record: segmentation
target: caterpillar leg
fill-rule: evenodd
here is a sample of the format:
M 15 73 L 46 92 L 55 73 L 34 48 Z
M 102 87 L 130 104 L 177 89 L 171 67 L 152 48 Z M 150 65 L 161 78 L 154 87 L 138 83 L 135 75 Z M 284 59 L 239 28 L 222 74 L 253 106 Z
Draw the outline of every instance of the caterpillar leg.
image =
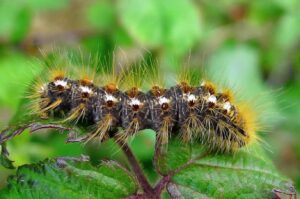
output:
M 134 118 L 123 131 L 121 131 L 117 134 L 117 138 L 116 136 L 118 142 L 121 141 L 119 142 L 127 143 L 130 136 L 133 136 L 141 129 L 140 124 L 140 123 L 137 118 Z
M 169 119 L 165 119 L 162 123 L 162 125 L 158 132 L 157 133 L 157 141 L 159 145 L 167 145 L 168 143 L 169 137 L 171 132 L 170 131 L 170 123 Z
M 96 130 L 89 134 L 86 140 L 85 139 L 85 144 L 92 140 L 93 139 L 97 138 L 99 142 L 100 143 L 104 141 L 105 139 L 109 138 L 108 132 L 109 134 L 110 129 L 112 126 L 113 119 L 111 115 L 109 114 L 103 118 L 103 119 L 98 122 L 97 122 L 96 126 Z
M 155 150 L 157 155 L 160 156 L 161 156 L 167 153 L 169 140 L 170 137 L 173 124 L 173 122 L 171 118 L 167 117 L 168 118 L 164 118 L 159 129 L 156 134 L 156 141 Z
M 81 103 L 80 105 L 72 109 L 68 117 L 61 122 L 64 123 L 72 121 L 74 121 L 74 119 L 76 124 L 79 120 L 81 118 L 85 116 L 86 108 L 85 104 Z
M 190 114 L 186 120 L 184 122 L 182 127 L 181 128 L 180 133 L 180 137 L 181 137 L 183 142 L 186 143 L 188 143 L 192 141 L 198 137 L 198 135 L 201 131 L 201 122 L 197 116 L 198 115 Z

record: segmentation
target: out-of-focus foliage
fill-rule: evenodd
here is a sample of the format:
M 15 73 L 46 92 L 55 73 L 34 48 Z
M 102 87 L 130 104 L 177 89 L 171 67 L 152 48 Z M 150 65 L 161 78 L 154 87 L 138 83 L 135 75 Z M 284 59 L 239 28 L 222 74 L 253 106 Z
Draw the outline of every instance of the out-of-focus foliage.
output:
M 84 52 L 111 57 L 113 53 L 121 64 L 125 63 L 121 57 L 125 55 L 126 61 L 135 62 L 142 56 L 150 56 L 158 61 L 167 77 L 173 78 L 172 74 L 177 71 L 182 64 L 189 65 L 194 68 L 201 68 L 210 78 L 233 86 L 241 97 L 251 98 L 250 102 L 260 108 L 266 129 L 262 136 L 269 146 L 263 145 L 273 152 L 272 156 L 278 168 L 296 182 L 296 188 L 300 188 L 300 127 L 299 123 L 300 113 L 300 11 L 300 2 L 296 0 L 275 0 L 261 1 L 231 0 L 218 2 L 207 0 L 196 1 L 144 0 L 30 0 L 1 0 L 0 5 L 0 124 L 4 128 L 17 109 L 21 98 L 34 76 L 42 70 L 39 64 L 33 57 L 40 56 L 39 49 L 47 52 L 54 47 L 80 48 Z M 64 145 L 64 137 L 56 134 L 41 133 L 35 136 L 24 134 L 7 144 L 16 165 L 33 162 L 49 157 L 80 154 L 85 152 L 91 155 L 95 165 L 102 159 L 124 159 L 109 142 L 100 147 L 92 146 L 83 148 L 79 145 Z M 155 181 L 156 175 L 151 172 L 154 139 L 153 132 L 148 131 L 132 141 L 133 148 L 137 153 L 150 177 Z M 4 186 L 5 178 L 10 172 L 0 168 L 0 186 Z
M 168 0 L 163 1 L 157 0 L 144 1 L 142 0 L 125 0 L 120 2 L 120 20 L 129 34 L 139 43 L 144 46 L 165 50 L 176 55 L 180 55 L 189 51 L 193 45 L 197 42 L 201 35 L 201 23 L 200 16 L 196 8 L 191 1 L 181 0 L 176 1 Z

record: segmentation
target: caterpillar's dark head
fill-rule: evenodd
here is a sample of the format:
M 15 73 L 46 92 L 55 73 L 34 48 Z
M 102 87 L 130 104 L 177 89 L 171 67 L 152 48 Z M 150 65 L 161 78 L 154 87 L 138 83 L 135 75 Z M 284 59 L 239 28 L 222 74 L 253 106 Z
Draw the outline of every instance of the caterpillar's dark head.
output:
M 47 115 L 51 112 L 55 114 L 59 112 L 68 112 L 70 109 L 70 97 L 73 84 L 73 82 L 65 77 L 60 75 L 61 76 L 56 76 L 51 82 L 46 85 L 43 85 L 43 89 L 44 91 L 42 95 L 41 95 L 40 112 Z

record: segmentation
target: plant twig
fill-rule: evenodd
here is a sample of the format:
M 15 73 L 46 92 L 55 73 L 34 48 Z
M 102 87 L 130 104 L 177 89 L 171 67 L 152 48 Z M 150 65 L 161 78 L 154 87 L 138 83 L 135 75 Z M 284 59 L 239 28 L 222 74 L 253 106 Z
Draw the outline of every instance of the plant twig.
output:
M 63 131 L 67 131 L 71 132 L 72 128 L 65 127 L 61 125 L 51 124 L 29 123 L 31 124 L 29 124 L 22 126 L 21 126 L 14 130 L 9 129 L 11 128 L 4 129 L 4 130 L 0 132 L 0 144 L 2 144 L 12 138 L 22 133 L 27 129 L 29 129 L 30 133 L 43 129 L 54 129 Z
M 160 198 L 161 193 L 169 182 L 170 182 L 171 178 L 171 175 L 166 175 L 168 176 L 164 176 L 157 184 L 154 189 L 154 190 L 155 197 L 153 198 Z
M 205 157 L 209 154 L 206 150 L 205 152 L 200 154 L 196 157 L 192 159 L 185 164 L 182 165 L 173 171 L 170 172 L 161 179 L 156 185 L 154 189 L 154 198 L 160 198 L 161 193 L 166 186 L 170 183 L 172 176 L 173 176 L 180 171 L 185 168 L 192 164 L 197 160 L 201 159 Z M 170 195 L 172 199 L 173 198 L 179 198 L 177 197 L 172 197 L 172 195 Z M 177 193 L 174 193 L 174 196 L 177 196 Z M 170 190 L 168 190 L 169 194 L 171 194 L 173 193 L 170 193 Z
M 125 143 L 119 140 L 117 142 L 119 146 L 120 146 L 127 158 L 129 163 L 131 166 L 137 178 L 139 183 L 146 195 L 147 195 L 152 198 L 153 198 L 153 195 L 154 191 L 152 187 L 144 174 L 143 170 L 142 170 L 138 161 L 131 150 L 129 146 Z

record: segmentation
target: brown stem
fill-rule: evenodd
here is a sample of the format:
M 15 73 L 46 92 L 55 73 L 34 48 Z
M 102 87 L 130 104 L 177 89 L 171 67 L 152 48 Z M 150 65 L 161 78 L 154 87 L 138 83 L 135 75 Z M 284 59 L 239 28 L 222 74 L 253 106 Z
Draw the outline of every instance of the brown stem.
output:
M 153 198 L 153 195 L 154 191 L 152 187 L 149 183 L 145 175 L 144 174 L 143 170 L 142 170 L 138 161 L 131 150 L 127 144 L 119 140 L 117 142 L 123 151 L 127 158 L 129 163 L 131 166 L 140 184 L 140 185 L 145 193 L 147 195 L 152 198 Z
M 163 177 L 157 184 L 154 189 L 154 198 L 159 198 L 160 195 L 163 190 L 170 182 L 173 175 L 174 175 L 183 169 L 187 167 L 193 163 L 197 160 L 201 159 L 207 156 L 209 154 L 207 151 L 203 153 L 192 159 L 185 164 L 179 167 L 173 171 L 171 172 L 169 172 L 169 174 Z M 172 195 L 171 197 L 173 198 Z
M 166 175 L 168 176 L 164 176 L 157 184 L 154 189 L 154 190 L 155 197 L 153 198 L 160 198 L 161 193 L 166 186 L 170 181 L 171 179 L 171 175 Z
M 53 124 L 46 124 L 34 123 L 30 123 L 30 124 L 19 127 L 16 129 L 11 131 L 11 129 L 10 128 L 4 129 L 4 130 L 0 132 L 0 144 L 2 144 L 12 138 L 22 133 L 27 129 L 31 130 L 30 131 L 30 133 L 43 129 L 53 129 L 65 131 L 71 131 L 72 129 L 73 128 L 62 127 L 64 126 Z

